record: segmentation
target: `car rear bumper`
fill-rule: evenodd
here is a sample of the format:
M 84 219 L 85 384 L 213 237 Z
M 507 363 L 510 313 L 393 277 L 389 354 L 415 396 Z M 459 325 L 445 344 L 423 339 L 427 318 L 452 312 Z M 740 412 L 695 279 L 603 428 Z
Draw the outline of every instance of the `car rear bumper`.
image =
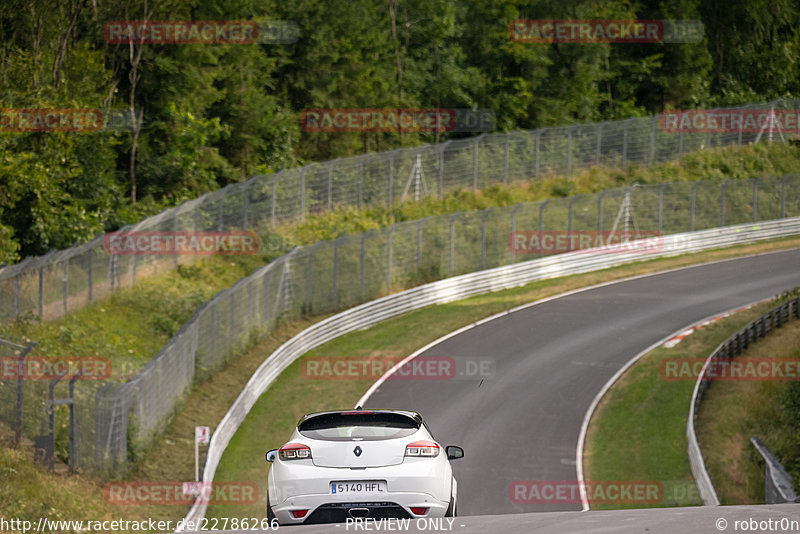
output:
M 450 503 L 440 501 L 428 494 L 409 492 L 405 493 L 383 493 L 371 499 L 363 495 L 356 497 L 325 494 L 315 494 L 292 497 L 280 505 L 272 506 L 272 510 L 281 525 L 345 522 L 349 518 L 364 518 L 379 519 L 388 518 L 409 519 L 433 517 L 444 517 Z M 295 518 L 291 513 L 298 510 L 308 510 L 302 518 Z M 411 507 L 426 508 L 425 514 L 413 514 Z

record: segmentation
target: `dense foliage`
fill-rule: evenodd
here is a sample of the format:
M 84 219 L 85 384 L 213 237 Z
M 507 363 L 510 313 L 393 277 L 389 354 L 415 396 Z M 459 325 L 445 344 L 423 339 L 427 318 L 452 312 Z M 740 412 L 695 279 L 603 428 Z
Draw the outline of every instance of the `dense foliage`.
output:
M 650 114 L 666 109 L 743 103 L 800 94 L 800 5 L 794 0 L 612 0 L 607 2 L 535 0 L 320 0 L 3 0 L 0 15 L 0 108 L 117 108 L 142 112 L 141 127 L 132 131 L 69 133 L 0 131 L 0 264 L 70 245 L 231 182 L 244 180 L 252 174 L 350 154 L 444 140 L 448 134 L 310 133 L 300 130 L 300 112 L 309 108 L 453 107 L 494 110 L 501 131 Z M 516 19 L 699 19 L 705 25 L 705 39 L 694 44 L 528 44 L 509 40 L 509 23 Z M 295 20 L 301 33 L 296 43 L 239 45 L 109 44 L 103 34 L 104 23 L 117 20 Z

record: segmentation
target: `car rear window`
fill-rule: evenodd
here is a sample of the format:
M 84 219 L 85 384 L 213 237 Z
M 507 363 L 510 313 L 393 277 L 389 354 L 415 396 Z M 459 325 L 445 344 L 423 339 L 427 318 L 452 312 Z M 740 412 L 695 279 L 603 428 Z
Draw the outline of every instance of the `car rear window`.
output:
M 412 435 L 419 429 L 420 425 L 416 420 L 401 414 L 386 413 L 370 414 L 357 414 L 324 414 L 310 418 L 302 422 L 298 427 L 300 434 L 307 438 L 331 441 L 349 441 L 355 439 L 374 441 L 400 438 Z

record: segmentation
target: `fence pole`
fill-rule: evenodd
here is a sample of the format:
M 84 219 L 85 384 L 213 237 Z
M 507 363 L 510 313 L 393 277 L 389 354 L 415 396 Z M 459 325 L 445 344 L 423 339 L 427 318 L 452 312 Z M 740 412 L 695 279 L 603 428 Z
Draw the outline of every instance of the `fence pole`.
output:
M 493 208 L 488 208 L 482 213 L 481 234 L 481 268 L 482 270 L 486 268 L 486 222 L 489 215 Z
M 276 189 L 277 173 L 273 175 L 272 179 L 271 196 L 271 213 L 270 217 L 271 221 L 271 225 L 274 229 L 276 222 Z
M 93 303 L 93 248 L 89 248 L 87 256 L 88 256 L 87 277 L 88 275 L 88 297 L 89 303 Z
M 474 139 L 473 146 L 473 191 L 477 191 L 478 187 L 478 147 L 480 140 L 483 135 L 482 135 Z
M 19 373 L 17 377 L 17 390 L 16 423 L 14 445 L 18 446 L 23 432 L 24 382 L 25 378 L 24 373 Z M 24 359 L 33 348 L 37 342 L 31 342 L 26 346 L 24 347 L 19 356 L 19 369 L 24 369 Z
M 306 312 L 310 314 L 311 312 L 312 301 L 313 285 L 313 255 L 319 243 L 310 247 L 306 271 Z
M 249 198 L 249 188 L 250 180 L 244 182 L 243 191 L 243 221 L 242 230 L 247 230 L 249 221 L 248 222 Z M 176 218 L 177 220 L 177 213 Z
M 569 128 L 567 132 L 567 137 L 566 160 L 566 175 L 568 178 L 571 174 L 572 161 L 571 157 L 572 153 L 572 132 L 573 128 Z
M 65 258 L 63 261 L 63 275 L 62 279 L 63 299 L 63 312 L 66 317 L 67 313 L 68 287 L 68 265 L 69 261 Z
M 534 177 L 539 178 L 540 160 L 540 147 L 541 129 L 535 132 L 535 158 Z
M 390 210 L 392 208 L 393 200 L 393 163 L 394 155 L 391 151 L 389 155 L 388 166 L 388 178 L 387 185 L 388 189 L 387 196 L 387 205 Z
M 420 220 L 418 224 L 417 233 L 417 245 L 416 266 L 418 273 L 421 268 L 422 254 L 422 237 L 423 227 L 426 220 L 431 216 L 429 216 Z
M 781 213 L 780 217 L 785 219 L 786 189 L 786 183 L 790 176 L 786 176 L 782 178 L 781 185 Z
M 18 319 L 20 312 L 20 273 L 15 274 L 14 283 L 14 317 Z
M 568 252 L 572 250 L 571 245 L 571 241 L 573 225 L 573 203 L 582 195 L 574 195 L 570 200 L 568 206 L 568 240 L 569 242 L 567 250 Z
M 684 145 L 683 139 L 684 133 L 682 127 L 681 128 L 679 132 L 679 147 L 678 160 L 682 159 L 683 149 L 683 143 Z
M 628 127 L 630 119 L 623 121 L 623 136 L 622 159 L 622 166 L 624 170 L 627 164 L 627 151 L 628 131 Z
M 392 285 L 391 281 L 392 259 L 392 234 L 396 227 L 396 224 L 390 227 L 388 232 L 387 241 L 387 265 L 386 272 L 387 292 L 391 291 Z
M 540 243 L 539 250 L 540 250 L 539 255 L 541 258 L 543 255 L 543 248 L 541 245 L 543 238 L 543 213 L 545 208 L 550 201 L 550 199 L 546 199 L 539 207 L 539 245 Z
M 655 138 L 656 124 L 658 120 L 658 116 L 656 115 L 651 119 L 650 140 L 649 165 L 651 165 L 654 163 L 655 155 Z
M 327 201 L 328 211 L 332 211 L 332 191 L 333 171 L 333 167 L 335 160 L 329 163 L 328 165 L 327 196 Z
M 40 319 L 43 319 L 43 268 L 40 263 L 38 270 L 38 310 Z M 113 290 L 113 277 L 112 279 L 112 292 Z
M 508 184 L 509 164 L 509 152 L 510 134 L 505 134 L 504 153 L 504 161 L 503 182 L 504 186 Z
M 218 231 L 221 232 L 223 231 L 224 221 L 224 198 L 226 193 L 226 189 L 224 188 L 220 190 L 218 206 Z
M 668 184 L 662 184 L 658 189 L 658 230 L 659 234 L 663 234 L 663 192 L 667 185 Z
M 357 206 L 360 211 L 362 206 L 363 196 L 363 174 L 364 160 L 365 156 L 361 156 L 358 160 L 358 191 Z
M 175 214 L 173 222 L 173 233 L 174 231 L 173 239 L 177 239 L 177 235 L 179 230 L 178 206 L 175 209 Z M 179 263 L 178 258 L 178 251 L 176 245 L 173 252 L 173 262 L 174 268 L 177 268 Z M 245 217 L 246 220 L 246 214 Z
M 724 226 L 725 222 L 725 191 L 727 186 L 732 179 L 727 179 L 721 184 L 720 207 L 720 226 Z
M 338 268 L 339 264 L 338 255 L 339 243 L 342 237 L 334 239 L 333 243 L 334 247 L 333 274 L 332 286 L 333 294 L 334 309 L 338 308 Z
M 459 212 L 450 217 L 449 224 L 449 275 L 452 276 L 454 271 L 454 228 L 455 220 L 462 214 Z
M 362 233 L 361 239 L 360 262 L 360 285 L 361 295 L 362 301 L 365 297 L 365 242 L 368 236 L 372 234 L 375 229 L 371 229 L 367 231 Z
M 758 218 L 758 185 L 762 178 L 758 177 L 753 180 L 752 205 L 753 203 L 753 223 L 757 222 Z
M 511 231 L 509 240 L 510 256 L 510 263 L 514 264 L 515 260 L 515 250 L 516 242 L 515 238 L 516 224 L 516 213 L 523 205 L 523 203 L 519 203 L 512 208 L 511 215 Z
M 694 183 L 691 189 L 690 217 L 690 231 L 694 231 L 695 226 L 695 222 L 696 188 L 700 183 L 699 181 Z
M 596 149 L 595 162 L 596 166 L 600 164 L 601 151 L 602 129 L 604 123 L 600 122 L 597 126 Z
M 444 163 L 444 153 L 446 145 L 451 141 L 447 141 L 440 147 L 439 154 L 438 182 L 438 190 L 439 198 L 443 198 L 443 185 Z
M 607 192 L 606 189 L 599 194 L 598 199 L 598 206 L 597 229 L 598 232 L 602 232 L 603 226 L 603 198 Z
M 300 173 L 300 206 L 301 220 L 305 221 L 306 211 L 306 207 L 305 202 L 306 198 L 305 189 L 305 179 L 306 173 L 308 166 L 302 166 Z

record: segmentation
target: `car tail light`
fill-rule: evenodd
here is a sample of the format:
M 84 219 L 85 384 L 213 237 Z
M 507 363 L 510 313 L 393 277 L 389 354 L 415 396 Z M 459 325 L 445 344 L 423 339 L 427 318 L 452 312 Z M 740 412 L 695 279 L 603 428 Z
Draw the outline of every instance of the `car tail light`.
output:
M 424 515 L 427 513 L 428 509 L 427 507 L 411 507 L 410 509 L 414 515 Z
M 279 450 L 279 456 L 281 460 L 289 460 L 308 459 L 312 458 L 310 448 L 307 446 L 302 444 L 292 443 L 288 443 Z
M 297 519 L 304 518 L 307 513 L 308 510 L 292 510 L 291 513 L 294 518 Z
M 411 443 L 406 446 L 405 455 L 407 457 L 434 457 L 438 456 L 441 447 L 433 441 L 422 440 Z

